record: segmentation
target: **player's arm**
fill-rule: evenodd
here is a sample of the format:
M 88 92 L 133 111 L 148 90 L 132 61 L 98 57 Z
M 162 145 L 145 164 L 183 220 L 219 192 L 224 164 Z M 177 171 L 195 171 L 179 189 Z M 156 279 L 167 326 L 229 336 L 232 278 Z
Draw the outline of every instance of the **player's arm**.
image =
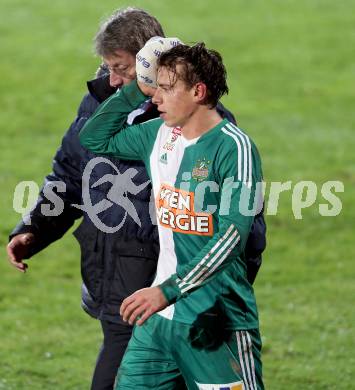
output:
M 132 81 L 130 84 L 125 86 L 101 105 L 90 119 L 85 125 L 79 135 L 80 141 L 83 146 L 94 153 L 113 156 L 121 159 L 138 160 L 144 160 L 149 155 L 157 130 L 162 122 L 160 118 L 145 123 L 132 126 L 125 129 L 127 118 L 130 112 L 139 107 L 147 98 L 139 88 L 136 81 Z

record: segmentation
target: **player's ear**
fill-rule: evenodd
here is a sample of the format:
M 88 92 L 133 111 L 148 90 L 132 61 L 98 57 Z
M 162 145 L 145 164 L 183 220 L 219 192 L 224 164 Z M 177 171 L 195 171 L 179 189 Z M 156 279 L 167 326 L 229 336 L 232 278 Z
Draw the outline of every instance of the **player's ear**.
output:
M 196 100 L 196 102 L 200 103 L 204 101 L 207 95 L 207 88 L 205 84 L 201 82 L 199 82 L 195 84 L 193 88 L 194 88 L 194 97 Z

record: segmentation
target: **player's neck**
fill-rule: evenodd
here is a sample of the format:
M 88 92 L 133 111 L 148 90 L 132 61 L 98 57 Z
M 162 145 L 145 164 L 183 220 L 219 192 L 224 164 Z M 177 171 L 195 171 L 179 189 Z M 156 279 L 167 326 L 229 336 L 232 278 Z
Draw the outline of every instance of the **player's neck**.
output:
M 182 135 L 187 139 L 193 139 L 201 136 L 216 126 L 223 120 L 214 107 L 214 109 L 209 109 L 206 107 L 200 107 L 200 109 L 196 110 L 191 116 L 187 122 L 181 127 Z

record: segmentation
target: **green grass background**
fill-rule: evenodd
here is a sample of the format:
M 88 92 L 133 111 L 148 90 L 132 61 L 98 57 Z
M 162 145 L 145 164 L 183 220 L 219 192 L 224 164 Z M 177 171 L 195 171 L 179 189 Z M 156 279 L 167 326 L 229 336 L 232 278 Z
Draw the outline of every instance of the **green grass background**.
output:
M 0 0 L 0 121 L 1 245 L 5 248 L 8 234 L 20 218 L 12 208 L 13 190 L 20 180 L 35 180 L 39 185 L 50 170 L 51 160 L 64 132 L 74 117 L 85 88 L 85 81 L 91 78 L 99 62 L 93 55 L 92 40 L 99 22 L 120 6 L 133 5 L 145 8 L 160 19 L 168 35 L 178 36 L 186 42 L 203 41 L 222 53 L 228 70 L 230 93 L 223 101 L 237 116 L 240 126 L 248 131 L 259 147 L 263 160 L 266 182 L 312 180 L 320 187 L 327 180 L 342 180 L 346 189 L 340 196 L 344 208 L 338 217 L 320 217 L 317 204 L 324 202 L 319 192 L 316 204 L 303 212 L 303 220 L 295 220 L 291 208 L 291 191 L 281 194 L 278 215 L 268 217 L 268 246 L 255 288 L 259 307 L 264 346 L 264 375 L 267 389 L 354 389 L 355 362 L 354 299 L 355 295 L 354 234 L 355 206 L 355 134 L 355 2 L 350 0 L 284 0 L 156 1 L 150 0 L 125 3 L 119 1 L 65 0 L 51 2 L 47 0 Z M 98 322 L 89 318 L 80 308 L 79 248 L 72 236 L 68 235 L 31 260 L 27 274 L 21 274 L 7 264 L 5 249 L 0 262 L 0 389 L 88 389 L 101 335 Z

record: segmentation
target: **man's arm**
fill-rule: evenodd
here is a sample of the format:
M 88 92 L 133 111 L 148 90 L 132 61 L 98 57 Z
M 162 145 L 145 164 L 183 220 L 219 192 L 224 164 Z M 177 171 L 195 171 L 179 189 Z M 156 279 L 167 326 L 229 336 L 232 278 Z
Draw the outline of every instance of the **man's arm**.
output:
M 266 223 L 264 217 L 264 208 L 255 216 L 248 239 L 245 249 L 246 262 L 247 266 L 247 278 L 250 284 L 253 284 L 255 280 L 260 268 L 262 264 L 262 254 L 266 247 Z
M 87 158 L 87 151 L 81 147 L 78 137 L 78 133 L 87 119 L 95 110 L 98 104 L 90 95 L 86 95 L 79 106 L 78 115 L 63 138 L 61 145 L 53 159 L 53 172 L 47 176 L 36 203 L 28 215 L 21 220 L 9 236 L 9 243 L 7 247 L 7 251 L 10 262 L 21 271 L 25 271 L 27 265 L 22 261 L 29 258 L 63 236 L 69 228 L 73 225 L 74 221 L 82 215 L 81 211 L 70 205 L 81 203 L 81 161 Z M 60 198 L 64 207 L 62 212 L 56 216 L 44 216 L 42 210 L 42 206 L 52 203 L 46 197 L 45 193 L 50 187 L 53 192 Z M 62 182 L 65 186 L 65 192 L 57 192 L 53 186 L 54 182 Z M 30 219 L 31 223 L 27 223 Z
M 99 154 L 107 155 L 123 159 L 134 160 L 144 160 L 148 157 L 158 129 L 163 122 L 158 118 L 142 124 L 135 125 L 125 129 L 128 114 L 141 105 L 147 98 L 139 88 L 136 81 L 132 81 L 129 85 L 124 86 L 121 90 L 104 102 L 85 125 L 80 133 L 80 141 L 83 146 L 93 152 Z

